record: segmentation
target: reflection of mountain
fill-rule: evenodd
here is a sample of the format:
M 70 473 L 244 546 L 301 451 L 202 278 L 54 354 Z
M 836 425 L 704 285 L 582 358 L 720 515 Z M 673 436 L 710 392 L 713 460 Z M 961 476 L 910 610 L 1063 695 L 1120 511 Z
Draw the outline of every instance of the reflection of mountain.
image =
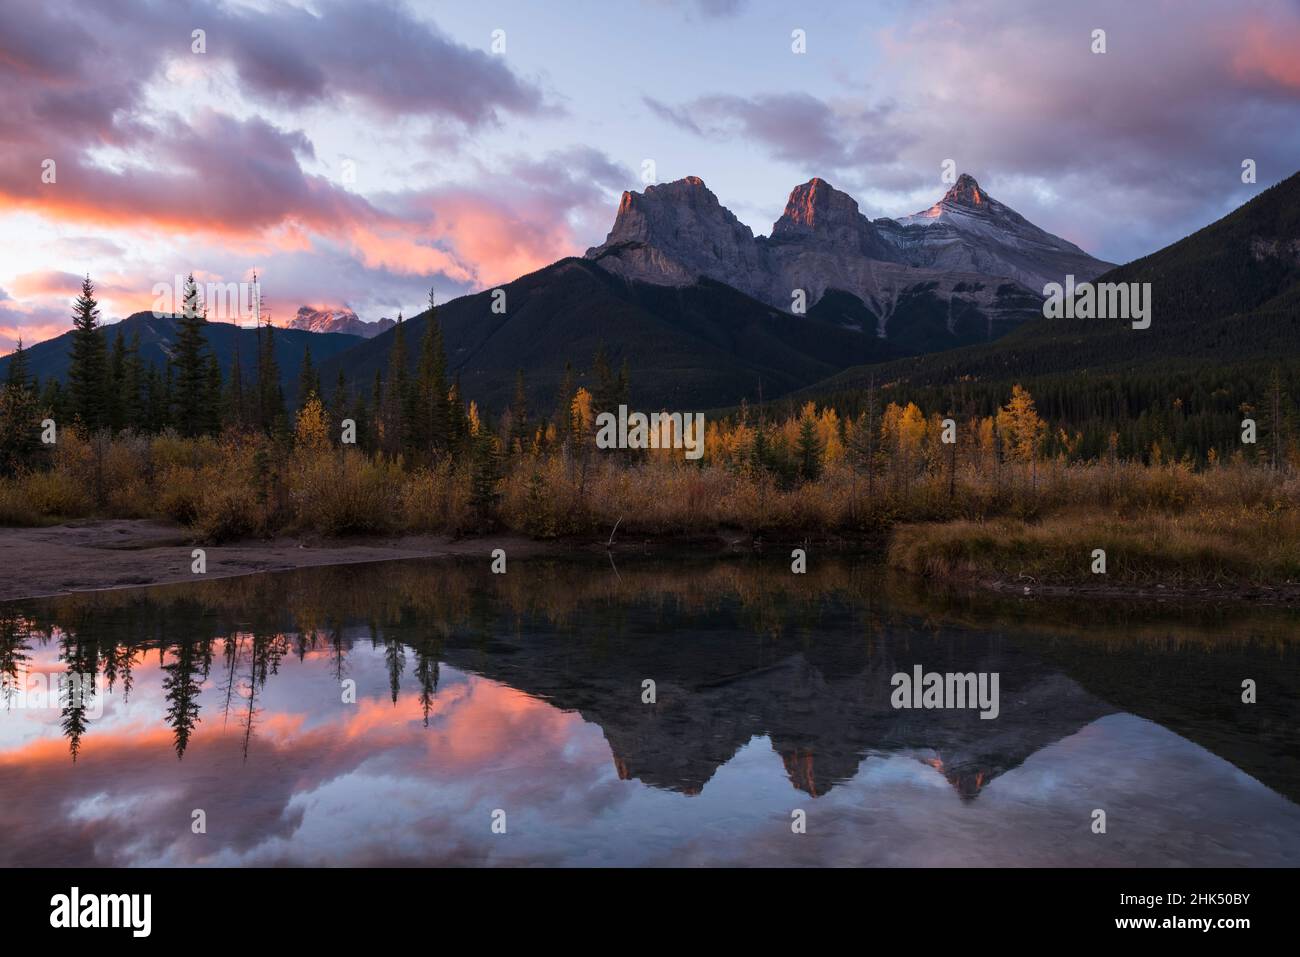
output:
M 1153 606 L 1123 613 L 1109 605 L 1054 621 L 1016 605 L 1015 615 L 945 603 L 933 594 L 918 604 L 902 589 L 888 589 L 862 566 L 825 560 L 796 582 L 782 563 L 641 562 L 614 573 L 585 563 L 537 563 L 509 576 L 489 576 L 479 564 L 389 563 L 368 568 L 322 568 L 128 592 L 103 592 L 9 606 L 32 617 L 0 616 L 0 672 L 14 672 L 44 643 L 76 670 L 99 671 L 107 685 L 129 693 L 133 664 L 155 654 L 164 668 L 165 716 L 176 753 L 185 754 L 192 731 L 232 725 L 256 741 L 283 660 L 323 655 L 336 682 L 349 674 L 354 647 L 369 646 L 384 655 L 383 701 L 416 699 L 427 727 L 437 724 L 439 661 L 487 677 L 578 714 L 601 728 L 619 777 L 682 793 L 696 793 L 754 737 L 767 737 L 796 789 L 821 796 L 857 773 L 865 757 L 899 753 L 929 764 L 967 798 L 1041 749 L 1115 710 L 1139 714 L 1212 751 L 1293 801 L 1300 795 L 1300 766 L 1290 745 L 1300 696 L 1293 617 L 1234 611 L 1205 618 Z M 986 722 L 970 711 L 895 711 L 889 704 L 890 677 L 919 663 L 928 671 L 997 671 L 1000 675 L 1000 718 Z M 95 738 L 96 721 L 72 710 L 62 717 L 72 752 Z M 1260 704 L 1237 705 L 1241 677 L 1258 678 Z M 657 704 L 641 704 L 643 679 L 657 682 Z
M 1115 710 L 1084 691 L 1075 682 L 989 636 L 906 631 L 869 643 L 851 636 L 852 622 L 827 615 L 799 642 L 759 642 L 743 631 L 724 627 L 729 615 L 692 621 L 688 630 L 656 634 L 652 621 L 575 648 L 574 639 L 540 622 L 498 633 L 488 648 L 455 639 L 444 646 L 444 660 L 458 669 L 476 672 L 578 713 L 603 729 L 620 776 L 678 792 L 699 793 L 718 769 L 755 736 L 767 736 L 786 765 L 792 785 L 816 797 L 855 775 L 864 756 L 906 751 L 937 768 L 966 798 L 1040 749 Z M 999 672 L 1001 713 L 996 720 L 981 720 L 976 710 L 896 710 L 890 705 L 891 676 L 918 663 L 937 672 Z M 641 702 L 642 680 L 656 681 L 657 703 Z

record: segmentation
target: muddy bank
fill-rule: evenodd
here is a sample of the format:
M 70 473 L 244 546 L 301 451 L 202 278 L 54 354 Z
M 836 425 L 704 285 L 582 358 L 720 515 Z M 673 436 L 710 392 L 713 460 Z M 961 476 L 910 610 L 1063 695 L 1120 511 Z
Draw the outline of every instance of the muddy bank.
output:
M 446 536 L 420 535 L 335 540 L 291 537 L 206 546 L 206 575 L 191 573 L 193 536 L 182 526 L 146 520 L 89 520 L 42 528 L 0 528 L 0 601 L 102 589 L 132 587 L 226 577 L 320 565 L 335 565 L 411 558 L 480 556 L 487 562 L 494 547 L 504 548 L 510 558 L 565 551 L 563 547 L 510 535 L 454 540 Z

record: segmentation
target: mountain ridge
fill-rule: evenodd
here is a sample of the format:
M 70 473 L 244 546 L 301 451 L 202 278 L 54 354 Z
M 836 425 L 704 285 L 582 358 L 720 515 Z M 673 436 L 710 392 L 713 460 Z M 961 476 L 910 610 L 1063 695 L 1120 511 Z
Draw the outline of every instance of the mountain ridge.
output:
M 866 218 L 852 197 L 818 176 L 794 188 L 769 236 L 756 236 L 724 206 L 698 176 L 624 193 L 606 242 L 588 249 L 584 257 L 625 278 L 667 285 L 685 285 L 702 276 L 725 282 L 770 305 L 790 310 L 799 290 L 810 307 L 832 288 L 856 295 L 877 318 L 876 334 L 889 338 L 891 318 L 899 301 L 922 289 L 965 308 L 976 308 L 990 317 L 988 338 L 994 338 L 1030 316 L 999 302 L 997 292 L 1007 281 L 1019 285 L 1027 293 L 1040 296 L 1044 285 L 1073 273 L 1078 281 L 1092 279 L 1114 265 L 1092 257 L 1073 244 L 1047 233 L 981 190 L 974 178 L 965 173 L 931 209 L 900 220 Z

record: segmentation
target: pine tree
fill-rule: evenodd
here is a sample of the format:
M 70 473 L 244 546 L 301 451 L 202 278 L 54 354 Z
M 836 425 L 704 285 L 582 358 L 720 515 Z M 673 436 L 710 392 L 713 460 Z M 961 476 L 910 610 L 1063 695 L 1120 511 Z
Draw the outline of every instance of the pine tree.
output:
M 83 280 L 81 293 L 74 303 L 73 322 L 74 326 L 68 380 L 72 415 L 88 429 L 95 430 L 106 423 L 108 412 L 105 393 L 108 369 L 105 343 L 99 327 L 98 303 L 94 296 L 94 286 L 88 275 Z
M 144 402 L 146 422 L 150 431 L 158 432 L 168 427 L 170 423 L 170 406 L 169 389 L 156 365 L 151 363 L 146 377 Z M 170 367 L 167 373 L 170 377 Z
M 336 431 L 340 428 L 343 420 L 348 417 L 348 392 L 345 374 L 341 365 L 340 365 L 329 409 L 333 425 Z
M 126 371 L 126 348 L 124 335 L 119 324 L 117 328 L 110 359 L 107 392 L 108 418 L 107 425 L 115 433 L 120 432 L 126 425 L 125 418 L 126 412 L 123 400 Z
M 268 322 L 258 327 L 257 410 L 257 424 L 264 432 L 273 433 L 287 430 L 287 420 L 278 364 L 275 358 L 273 326 Z
M 233 336 L 234 348 L 230 373 L 223 402 L 226 422 L 235 429 L 242 431 L 248 424 L 248 417 L 241 359 L 238 341 L 240 332 L 237 327 Z
M 297 408 L 302 410 L 313 395 L 319 396 L 320 389 L 318 376 L 313 365 L 309 343 L 305 348 L 304 355 L 299 378 L 297 396 Z
M 13 351 L 10 356 L 10 361 L 7 372 L 6 384 L 24 389 L 34 389 L 34 383 L 29 382 L 29 370 L 27 353 L 20 336 Z
M 214 353 L 208 352 L 205 373 L 205 392 L 201 407 L 200 425 L 202 433 L 214 435 L 221 431 L 223 399 L 223 382 L 218 361 Z
M 448 392 L 448 449 L 455 450 L 462 448 L 470 432 L 459 374 L 458 373 Z
M 409 427 L 406 416 L 410 403 L 405 342 L 404 324 L 399 310 L 390 356 L 388 380 L 382 408 L 385 449 L 391 454 L 398 454 L 406 448 Z
M 618 404 L 619 384 L 610 367 L 602 341 L 598 346 L 597 352 L 593 360 L 592 375 L 592 391 L 593 409 L 596 414 L 615 411 Z
M 428 445 L 436 451 L 444 451 L 451 447 L 451 413 L 449 404 L 445 348 L 441 327 L 436 314 L 435 293 L 432 287 L 429 291 L 429 309 L 427 313 L 419 366 L 417 420 L 418 441 L 421 446 Z
M 571 404 L 575 389 L 574 375 L 571 362 L 566 361 L 564 375 L 555 398 L 555 405 L 552 421 L 555 428 L 557 441 L 562 444 L 568 439 L 572 426 Z
M 491 526 L 493 512 L 500 497 L 498 486 L 501 477 L 500 456 L 497 439 L 486 430 L 471 439 L 471 475 L 470 504 L 481 526 Z
M 26 353 L 19 338 L 15 351 L 11 355 L 6 383 L 0 387 L 0 474 L 12 475 L 33 465 L 42 450 L 38 437 L 40 413 L 35 389 L 29 379 Z
M 125 426 L 134 431 L 142 431 L 145 427 L 145 410 L 143 404 L 144 371 L 140 354 L 140 334 L 138 329 L 133 332 L 126 349 L 119 401 L 122 409 Z
M 40 394 L 38 405 L 41 411 L 58 421 L 69 417 L 70 398 L 55 377 L 51 376 L 47 380 Z
M 630 400 L 630 371 L 628 361 L 626 357 L 624 357 L 615 385 L 615 405 L 628 404 Z
M 819 477 L 821 470 L 822 443 L 817 432 L 815 416 L 806 414 L 801 418 L 796 449 L 800 475 L 806 481 L 812 481 Z
M 527 414 L 527 395 L 523 369 L 519 368 L 517 372 L 514 393 L 510 408 L 510 427 L 509 442 L 512 450 L 517 449 L 521 452 L 528 452 L 529 428 Z
M 174 380 L 175 425 L 182 435 L 192 437 L 203 433 L 210 411 L 204 408 L 208 397 L 208 374 L 204 354 L 205 348 L 204 327 L 206 321 L 199 298 L 198 289 L 192 273 L 186 279 L 181 314 L 177 324 L 175 350 L 172 360 Z

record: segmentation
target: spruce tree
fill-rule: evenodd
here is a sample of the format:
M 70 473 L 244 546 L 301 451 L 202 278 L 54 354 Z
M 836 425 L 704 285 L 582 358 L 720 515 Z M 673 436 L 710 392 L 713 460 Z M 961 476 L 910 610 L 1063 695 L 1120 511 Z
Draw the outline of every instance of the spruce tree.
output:
M 427 444 L 437 451 L 449 449 L 451 442 L 451 428 L 447 378 L 445 348 L 441 327 L 436 315 L 435 294 L 432 287 L 429 292 L 429 305 L 421 348 L 418 387 L 418 431 L 420 444 Z
M 528 451 L 530 438 L 527 414 L 527 395 L 523 369 L 519 368 L 517 372 L 513 399 L 510 408 L 510 447 L 524 453 Z
M 817 431 L 815 417 L 806 415 L 801 419 L 796 447 L 800 474 L 805 481 L 813 481 L 820 475 L 822 447 Z
M 100 329 L 98 303 L 94 296 L 94 286 L 88 275 L 83 280 L 81 293 L 74 303 L 73 323 L 74 327 L 68 377 L 71 414 L 88 429 L 95 430 L 106 423 L 108 414 L 105 391 L 108 375 L 106 348 Z
M 309 343 L 305 348 L 304 355 L 299 377 L 297 397 L 297 408 L 300 410 L 305 407 L 312 395 L 319 397 L 319 381 L 312 360 Z
M 347 413 L 348 407 L 348 392 L 346 378 L 342 366 L 340 365 L 329 408 L 333 426 L 337 431 L 341 426 L 342 420 L 349 417 Z
M 598 346 L 597 352 L 593 360 L 592 375 L 592 401 L 593 413 L 612 412 L 616 410 L 619 387 L 608 361 L 602 341 Z
M 222 422 L 223 394 L 223 381 L 216 353 L 208 352 L 205 373 L 205 395 L 201 406 L 202 412 L 200 419 L 202 433 L 213 435 L 220 433 Z
M 243 430 L 248 424 L 248 417 L 239 344 L 240 330 L 236 328 L 234 338 L 234 350 L 229 379 L 227 383 L 223 404 L 226 423 L 238 430 Z
M 383 406 L 384 438 L 386 449 L 390 454 L 396 454 L 406 449 L 409 427 L 405 417 L 409 406 L 409 393 L 404 325 L 401 313 L 399 310 L 389 361 L 389 372 Z
M 34 388 L 34 383 L 29 382 L 28 359 L 21 337 L 19 337 L 14 351 L 10 354 L 10 360 L 7 372 L 6 384 L 23 389 Z
M 273 328 L 269 322 L 258 328 L 257 399 L 257 412 L 258 426 L 267 433 L 273 433 L 287 428 L 287 420 L 278 364 L 275 358 Z
M 135 329 L 126 348 L 119 398 L 126 427 L 134 431 L 141 431 L 146 428 L 145 411 L 143 404 L 144 371 L 140 354 L 140 332 Z
M 204 408 L 209 396 L 208 370 L 204 355 L 204 327 L 206 319 L 202 312 L 197 286 L 192 273 L 186 279 L 181 314 L 177 324 L 175 350 L 172 360 L 174 379 L 175 424 L 181 434 L 188 437 L 196 436 L 203 432 L 210 417 L 210 410 Z
M 125 420 L 126 412 L 123 401 L 126 370 L 126 348 L 124 335 L 119 324 L 117 328 L 110 359 L 107 391 L 108 418 L 107 425 L 115 434 L 127 426 Z
M 555 398 L 555 407 L 552 420 L 555 429 L 557 442 L 561 444 L 568 438 L 572 425 L 571 405 L 575 389 L 573 368 L 570 362 L 566 361 L 563 377 Z
M 11 355 L 6 383 L 0 387 L 0 474 L 12 475 L 33 465 L 40 453 L 41 447 L 38 437 L 40 414 L 35 390 L 28 378 L 26 353 L 19 338 L 16 349 Z

